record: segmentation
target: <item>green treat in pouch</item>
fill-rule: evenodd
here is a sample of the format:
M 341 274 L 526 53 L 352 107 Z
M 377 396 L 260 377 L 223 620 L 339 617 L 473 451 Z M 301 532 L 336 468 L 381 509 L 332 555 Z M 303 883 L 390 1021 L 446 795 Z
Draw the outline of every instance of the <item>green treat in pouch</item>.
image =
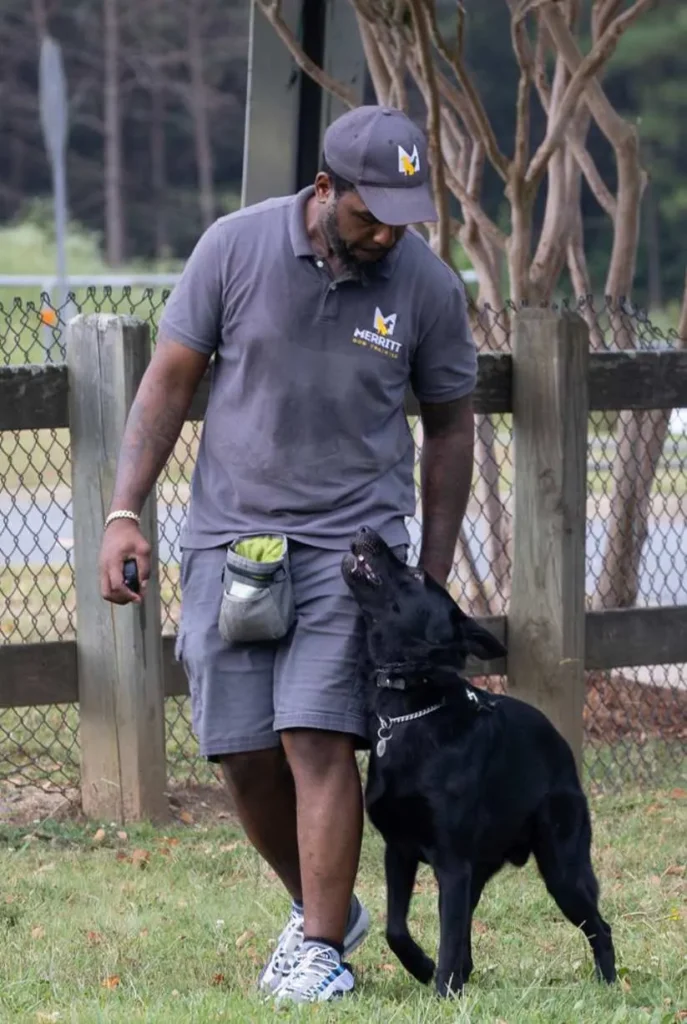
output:
M 279 639 L 287 633 L 295 618 L 295 611 L 289 562 L 288 541 L 284 534 L 241 536 L 228 546 L 223 574 L 223 591 L 218 624 L 220 635 L 228 643 L 266 641 Z

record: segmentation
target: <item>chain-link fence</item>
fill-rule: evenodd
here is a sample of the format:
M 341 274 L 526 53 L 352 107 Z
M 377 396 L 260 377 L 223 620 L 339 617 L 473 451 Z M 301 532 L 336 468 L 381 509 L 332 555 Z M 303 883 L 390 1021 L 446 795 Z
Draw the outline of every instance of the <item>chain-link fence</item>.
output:
M 628 530 L 619 520 L 628 509 L 613 500 L 617 482 L 625 474 L 633 480 L 631 505 L 640 507 L 629 528 L 645 535 L 631 603 L 641 606 L 687 604 L 687 417 L 682 410 L 672 414 L 591 414 L 589 432 L 587 526 L 587 595 L 590 608 L 627 603 L 627 566 L 613 565 L 611 553 Z M 9 644 L 63 640 L 75 637 L 69 437 L 67 430 L 0 431 L 0 641 Z M 657 779 L 663 782 L 683 772 L 687 735 L 687 666 L 663 665 L 588 674 L 585 714 L 585 762 L 590 784 L 602 786 Z M 450 586 L 466 610 L 478 615 L 507 613 L 510 581 L 513 465 L 511 416 L 478 416 L 475 481 Z M 150 289 L 88 289 L 71 296 L 63 316 L 42 297 L 0 298 L 0 364 L 57 362 L 63 360 L 64 318 L 79 310 L 134 314 L 150 321 L 154 331 L 169 291 Z M 58 790 L 79 786 L 78 715 L 74 705 L 0 710 L 0 780 Z M 179 538 L 202 424 L 187 422 L 157 488 L 163 633 L 174 634 L 179 614 Z M 661 330 L 636 310 L 615 309 L 605 302 L 597 311 L 588 299 L 575 305 L 588 321 L 593 348 L 658 348 L 682 344 L 673 330 Z M 169 780 L 184 784 L 213 782 L 216 773 L 198 757 L 187 698 L 168 698 L 166 705 Z M 509 351 L 512 305 L 498 312 L 483 308 L 474 324 L 480 350 Z M 415 556 L 420 542 L 420 508 L 409 525 Z M 626 442 L 632 432 L 639 433 L 641 457 Z M 507 680 L 493 677 L 481 681 L 494 689 L 505 688 Z M 417 421 L 413 425 L 419 451 L 421 430 Z

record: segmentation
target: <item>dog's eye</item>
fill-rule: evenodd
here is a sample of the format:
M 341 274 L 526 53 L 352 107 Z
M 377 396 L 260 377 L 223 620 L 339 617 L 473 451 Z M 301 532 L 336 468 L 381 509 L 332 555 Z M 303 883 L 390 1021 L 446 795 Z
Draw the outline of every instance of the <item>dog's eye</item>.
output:
M 423 570 L 419 568 L 411 568 L 411 573 L 414 578 L 420 582 L 425 582 L 425 575 Z

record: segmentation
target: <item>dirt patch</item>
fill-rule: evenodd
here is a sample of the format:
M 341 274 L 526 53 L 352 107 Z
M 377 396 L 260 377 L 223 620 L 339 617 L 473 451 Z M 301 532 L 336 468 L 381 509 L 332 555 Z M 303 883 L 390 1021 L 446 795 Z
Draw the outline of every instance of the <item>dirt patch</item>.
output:
M 82 810 L 79 790 L 75 788 L 59 791 L 48 791 L 36 786 L 2 782 L 0 786 L 0 823 L 21 826 L 39 825 L 46 820 L 86 823 L 86 818 Z M 234 819 L 233 807 L 228 793 L 223 786 L 184 786 L 174 784 L 166 792 L 170 822 L 187 826 L 202 825 L 215 825 Z
M 47 819 L 58 820 L 76 820 L 80 811 L 80 796 L 77 788 L 61 791 L 54 789 L 47 791 L 41 787 L 30 785 L 19 785 L 9 782 L 2 782 L 0 786 L 0 823 L 23 826 L 37 824 Z

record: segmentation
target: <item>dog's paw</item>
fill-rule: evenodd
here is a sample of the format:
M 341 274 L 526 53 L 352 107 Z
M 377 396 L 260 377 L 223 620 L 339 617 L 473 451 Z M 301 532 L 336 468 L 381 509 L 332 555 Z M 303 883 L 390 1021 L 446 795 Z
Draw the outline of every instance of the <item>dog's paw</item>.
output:
M 416 968 L 413 972 L 414 976 L 422 984 L 427 985 L 431 982 L 435 971 L 435 962 L 428 956 L 423 954 L 421 960 L 419 960 Z
M 454 974 L 446 974 L 444 971 L 436 974 L 435 984 L 437 993 L 441 998 L 451 998 L 461 996 L 463 989 L 463 981 Z

